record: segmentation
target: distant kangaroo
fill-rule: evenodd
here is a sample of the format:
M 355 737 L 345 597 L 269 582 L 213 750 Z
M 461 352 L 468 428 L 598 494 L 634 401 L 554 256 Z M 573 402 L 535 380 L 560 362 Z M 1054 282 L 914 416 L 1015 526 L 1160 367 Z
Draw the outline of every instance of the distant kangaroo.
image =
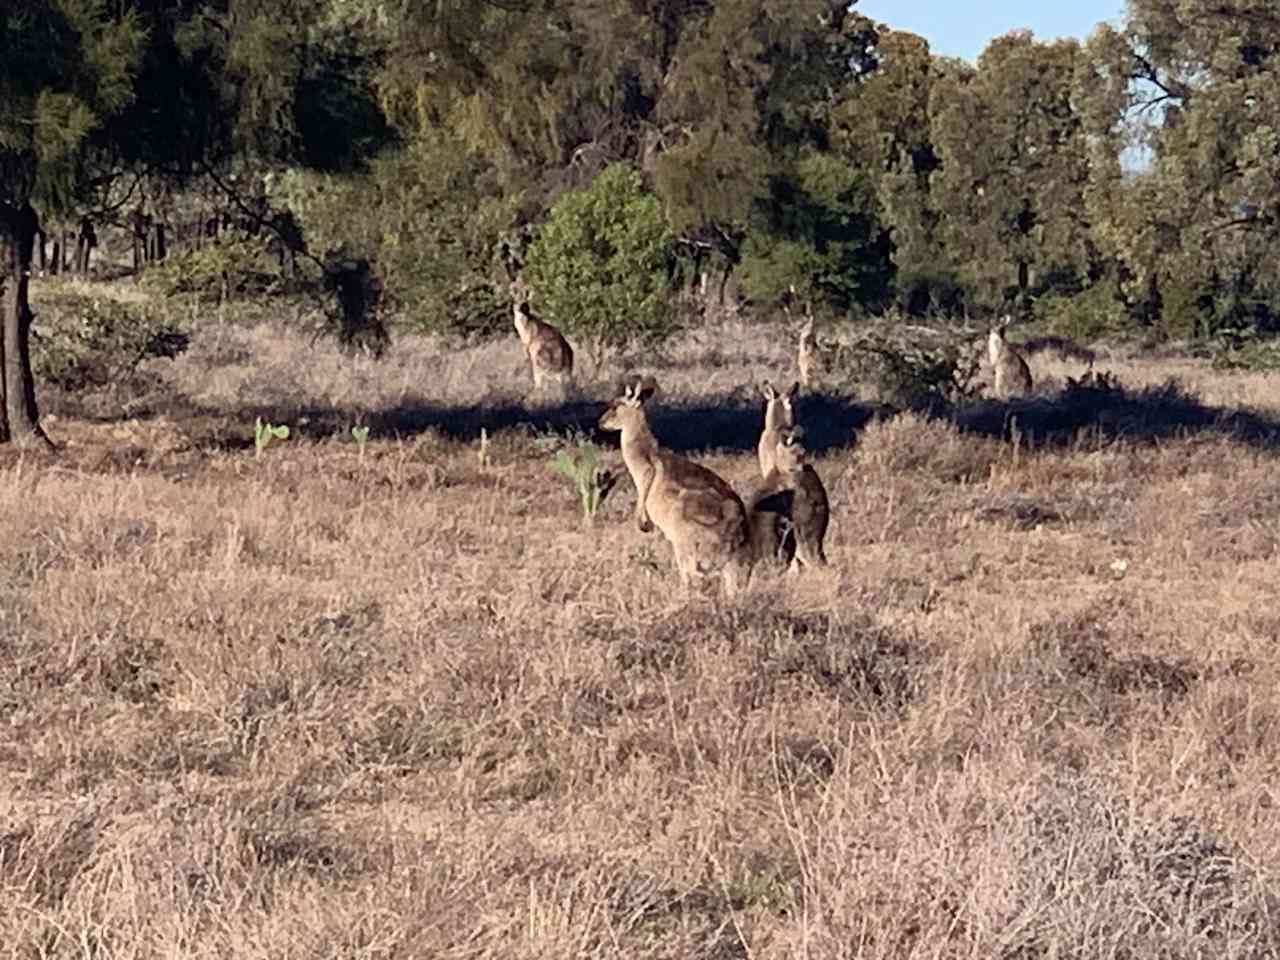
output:
M 517 332 L 528 356 L 535 390 L 540 390 L 548 380 L 556 381 L 564 390 L 572 385 L 573 375 L 574 353 L 569 343 L 555 327 L 537 318 L 529 307 L 527 289 L 521 281 L 514 281 L 511 285 L 513 300 L 513 321 Z
M 758 459 L 762 477 L 767 476 L 773 468 L 775 451 L 783 430 L 794 426 L 794 401 L 800 386 L 799 382 L 794 382 L 785 394 L 779 394 L 767 380 L 761 387 L 765 402 L 765 423 L 758 445 Z
M 1005 399 L 1030 393 L 1033 387 L 1033 383 L 1029 367 L 1019 352 L 1009 345 L 1005 337 L 1005 333 L 1010 323 L 1010 319 L 1006 314 L 997 325 L 991 328 L 988 338 L 988 353 L 993 372 L 995 393 L 998 398 Z
M 800 330 L 797 352 L 797 366 L 800 382 L 804 387 L 809 388 L 820 373 L 822 365 L 814 332 L 814 318 L 810 308 L 806 304 L 806 319 Z
M 694 581 L 720 574 L 726 595 L 731 595 L 748 585 L 754 560 L 746 508 L 731 486 L 713 471 L 660 448 L 648 424 L 644 406 L 656 390 L 656 383 L 649 377 L 626 384 L 620 397 L 614 400 L 598 422 L 601 429 L 621 432 L 622 457 L 637 489 L 636 526 L 644 533 L 656 526 L 672 546 L 680 579 L 687 590 Z

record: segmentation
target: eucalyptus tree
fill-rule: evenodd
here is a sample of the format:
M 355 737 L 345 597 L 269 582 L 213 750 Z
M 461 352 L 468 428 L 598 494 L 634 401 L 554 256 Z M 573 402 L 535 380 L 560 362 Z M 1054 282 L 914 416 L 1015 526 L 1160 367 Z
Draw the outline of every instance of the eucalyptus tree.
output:
M 376 0 L 351 0 L 385 37 L 387 50 L 379 80 L 384 102 L 402 128 L 422 138 L 455 142 L 483 159 L 506 195 L 520 195 L 515 220 L 537 221 L 560 193 L 582 187 L 608 165 L 623 161 L 642 171 L 661 200 L 678 248 L 730 270 L 738 261 L 754 203 L 769 196 L 778 138 L 807 136 L 814 119 L 800 107 L 808 96 L 817 110 L 835 74 L 849 71 L 857 38 L 847 36 L 848 5 L 825 0 L 657 0 L 641 5 L 628 0 L 486 0 L 442 5 L 431 0 L 408 0 L 379 21 Z
M 832 120 L 832 149 L 852 167 L 865 171 L 875 199 L 875 214 L 886 234 L 898 304 L 911 312 L 954 307 L 955 278 L 950 275 L 939 234 L 939 215 L 931 196 L 931 177 L 940 165 L 930 128 L 931 100 L 935 83 L 953 67 L 931 53 L 927 41 L 914 34 L 881 26 L 875 36 L 872 62 L 837 105 Z
M 1280 10 L 1269 0 L 1131 0 L 1122 27 L 1101 26 L 1088 43 L 1096 83 L 1090 86 L 1093 131 L 1100 136 L 1124 136 L 1143 151 L 1144 169 L 1134 176 L 1099 176 L 1092 199 L 1101 238 L 1126 267 L 1126 291 L 1134 305 L 1151 304 L 1169 334 L 1205 332 L 1222 322 L 1275 326 L 1280 304 L 1280 98 Z
M 0 328 L 0 441 L 26 442 L 42 438 L 29 353 L 31 314 L 28 291 L 34 243 L 39 225 L 36 207 L 51 211 L 69 210 L 84 187 L 90 152 L 130 102 L 146 36 L 131 11 L 113 12 L 104 4 L 64 0 L 30 0 L 24 4 L 0 6 L 0 259 Z
M 102 206 L 105 195 L 130 196 L 131 184 L 156 176 L 178 183 L 203 174 L 227 184 L 222 174 L 245 162 L 294 163 L 329 169 L 351 168 L 388 135 L 371 88 L 370 57 L 335 9 L 344 6 L 336 0 L 295 0 L 287 5 L 260 0 L 28 0 L 22 4 L 0 4 L 0 237 L 3 338 L 0 342 L 0 442 L 42 438 L 30 364 L 28 282 L 39 211 L 54 218 L 86 206 Z
M 931 174 L 931 196 L 940 216 L 939 228 L 951 263 L 978 303 L 993 306 L 1011 297 L 1055 287 L 1077 287 L 1087 283 L 1094 258 L 1083 198 L 1089 182 L 1089 156 L 1083 119 L 1075 99 L 1076 79 L 1084 61 L 1080 44 L 1072 39 L 1039 44 L 1028 32 L 1016 32 L 994 40 L 981 55 L 975 68 L 951 63 L 931 91 L 931 139 L 941 165 Z

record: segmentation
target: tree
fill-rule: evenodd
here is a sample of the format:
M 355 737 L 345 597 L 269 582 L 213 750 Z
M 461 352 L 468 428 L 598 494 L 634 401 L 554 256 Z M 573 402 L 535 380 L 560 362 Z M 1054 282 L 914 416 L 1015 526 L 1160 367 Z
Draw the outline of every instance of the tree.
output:
M 388 53 L 379 79 L 386 103 L 405 128 L 427 137 L 444 135 L 458 140 L 489 162 L 508 193 L 522 193 L 521 216 L 536 221 L 562 192 L 582 186 L 610 163 L 626 162 L 648 176 L 671 224 L 701 274 L 714 258 L 723 272 L 736 266 L 754 202 L 769 195 L 775 144 L 808 136 L 813 118 L 855 59 L 861 35 L 847 31 L 847 5 L 826 0 L 657 0 L 558 0 L 533 5 L 485 0 L 461 5 L 409 0 L 383 28 Z M 351 0 L 357 8 L 371 11 L 374 0 Z
M 224 184 L 221 175 L 238 163 L 262 166 L 291 163 L 328 170 L 351 169 L 389 136 L 372 94 L 370 53 L 355 40 L 355 27 L 334 12 L 344 6 L 331 0 L 303 0 L 283 5 L 265 0 L 34 0 L 0 7 L 0 252 L 3 256 L 3 320 L 0 441 L 42 437 L 30 368 L 27 283 L 38 209 L 52 216 L 67 215 L 81 204 L 103 205 L 114 190 L 129 198 L 137 183 L 154 176 L 169 186 L 203 173 Z M 243 197 L 232 197 L 246 215 L 255 215 Z
M 1207 332 L 1222 323 L 1275 327 L 1280 307 L 1280 102 L 1274 94 L 1280 82 L 1280 11 L 1267 0 L 1188 0 L 1175 4 L 1158 0 L 1131 0 L 1127 20 L 1120 30 L 1103 25 L 1090 41 L 1089 52 L 1101 97 L 1094 105 L 1092 125 L 1099 132 L 1126 130 L 1131 141 L 1144 147 L 1150 159 L 1147 170 L 1129 182 L 1113 175 L 1097 183 L 1094 206 L 1112 213 L 1102 224 L 1105 241 L 1124 265 L 1126 293 L 1135 306 L 1150 304 L 1169 333 Z
M 930 193 L 931 178 L 940 165 L 930 129 L 931 103 L 936 81 L 950 69 L 932 55 L 926 40 L 914 34 L 883 28 L 876 35 L 871 62 L 860 82 L 850 86 L 833 114 L 832 146 L 849 165 L 866 171 L 875 197 L 877 217 L 888 234 L 890 259 L 895 270 L 893 281 L 900 307 L 912 313 L 955 308 L 956 279 L 948 267 L 938 227 L 939 215 Z
M 940 230 L 954 267 L 978 303 L 994 308 L 1010 298 L 1056 288 L 1077 289 L 1088 281 L 1092 260 L 1089 225 L 1082 214 L 1089 167 L 1083 124 L 1074 99 L 1076 72 L 1083 60 L 1079 43 L 1070 39 L 1038 44 L 1028 32 L 1015 32 L 993 41 L 980 56 L 976 70 L 952 64 L 933 88 L 931 100 L 931 135 L 941 166 L 931 174 L 931 195 L 940 215 Z
M 42 439 L 30 362 L 29 339 L 32 316 L 27 296 L 34 243 L 39 224 L 35 205 L 54 211 L 68 210 L 83 185 L 87 154 L 96 137 L 129 102 L 145 36 L 129 12 L 111 13 L 104 4 L 64 0 L 32 0 L 19 6 L 7 5 L 0 11 L 0 307 L 0 442 Z
M 608 166 L 590 185 L 559 198 L 529 249 L 523 275 L 532 289 L 535 303 L 563 331 L 589 337 L 598 345 L 664 337 L 675 330 L 670 303 L 671 236 L 656 198 L 645 190 L 639 172 L 625 163 Z

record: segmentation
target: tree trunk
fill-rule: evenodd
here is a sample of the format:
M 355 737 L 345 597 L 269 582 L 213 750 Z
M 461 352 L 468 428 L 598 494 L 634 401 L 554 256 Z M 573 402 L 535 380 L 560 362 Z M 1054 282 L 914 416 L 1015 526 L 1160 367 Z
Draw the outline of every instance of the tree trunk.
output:
M 4 328 L 0 340 L 0 441 L 27 442 L 45 437 L 39 426 L 29 346 L 31 315 L 28 299 L 28 289 L 34 244 L 39 224 L 37 215 L 29 204 L 18 207 L 0 203 L 0 285 L 0 324 Z

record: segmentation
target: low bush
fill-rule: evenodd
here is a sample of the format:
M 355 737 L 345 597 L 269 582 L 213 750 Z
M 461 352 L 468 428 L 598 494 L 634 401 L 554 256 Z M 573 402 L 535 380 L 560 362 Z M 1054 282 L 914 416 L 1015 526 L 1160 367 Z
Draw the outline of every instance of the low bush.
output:
M 269 248 L 269 237 L 244 234 L 227 234 L 202 245 L 171 253 L 166 259 L 148 266 L 142 276 L 147 287 L 165 296 L 187 295 L 205 302 L 223 302 L 274 290 L 281 282 L 279 263 Z
M 33 301 L 32 369 L 38 380 L 70 390 L 113 385 L 128 377 L 144 360 L 154 357 L 173 357 L 185 351 L 190 336 L 169 318 L 145 303 L 130 303 L 75 294 L 56 294 Z

